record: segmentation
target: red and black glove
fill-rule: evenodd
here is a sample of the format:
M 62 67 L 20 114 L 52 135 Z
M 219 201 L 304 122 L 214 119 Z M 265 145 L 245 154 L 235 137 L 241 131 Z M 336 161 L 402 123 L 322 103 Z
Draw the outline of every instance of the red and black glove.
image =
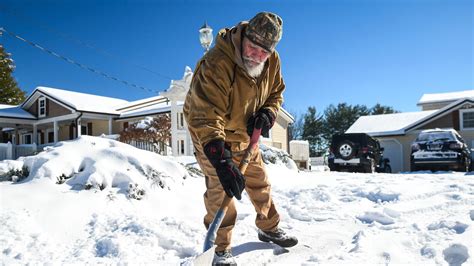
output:
M 273 126 L 276 118 L 272 111 L 271 111 L 267 108 L 262 108 L 259 110 L 250 117 L 247 122 L 247 132 L 249 136 L 252 136 L 253 130 L 255 126 L 255 122 L 258 118 L 262 123 L 262 131 L 261 135 L 265 137 L 269 137 L 269 131 Z
M 220 182 L 224 190 L 229 197 L 235 196 L 238 200 L 241 200 L 241 194 L 245 187 L 245 178 L 237 167 L 232 160 L 232 154 L 230 150 L 225 147 L 224 141 L 220 140 L 213 140 L 204 146 L 204 152 L 207 157 L 216 170 Z

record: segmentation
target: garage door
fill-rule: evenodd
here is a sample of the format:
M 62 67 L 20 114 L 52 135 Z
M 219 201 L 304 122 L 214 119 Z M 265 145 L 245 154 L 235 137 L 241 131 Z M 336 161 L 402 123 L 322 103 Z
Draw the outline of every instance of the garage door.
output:
M 390 164 L 392 169 L 392 173 L 397 173 L 402 171 L 403 170 L 402 159 L 402 145 L 397 141 L 393 139 L 379 139 L 380 144 L 384 149 L 384 157 L 390 159 Z

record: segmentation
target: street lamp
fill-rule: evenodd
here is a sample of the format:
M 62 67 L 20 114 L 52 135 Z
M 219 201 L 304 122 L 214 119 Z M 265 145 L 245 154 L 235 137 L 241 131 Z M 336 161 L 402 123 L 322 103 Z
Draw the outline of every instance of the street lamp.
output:
M 205 50 L 205 52 L 209 51 L 209 47 L 210 47 L 213 40 L 212 29 L 208 25 L 206 21 L 205 24 L 201 27 L 199 31 L 200 32 L 199 39 L 200 37 L 200 42 L 202 46 Z

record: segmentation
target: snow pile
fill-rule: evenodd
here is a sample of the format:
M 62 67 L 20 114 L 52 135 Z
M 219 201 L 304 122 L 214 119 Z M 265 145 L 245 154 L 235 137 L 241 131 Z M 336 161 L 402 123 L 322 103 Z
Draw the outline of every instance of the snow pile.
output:
M 13 161 L 1 161 L 0 168 L 4 173 L 14 169 L 20 171 L 23 166 L 31 167 L 28 177 L 20 182 L 0 181 L 0 265 L 45 264 L 49 265 L 64 264 L 87 265 L 120 264 L 179 265 L 201 254 L 206 230 L 202 222 L 206 211 L 204 205 L 205 179 L 200 175 L 183 180 L 187 169 L 198 169 L 193 157 L 165 157 L 142 151 L 112 140 L 84 136 L 76 141 L 63 142 L 37 155 Z M 255 224 L 255 209 L 245 191 L 240 201 L 234 199 L 237 213 L 232 242 L 232 251 L 239 265 L 473 265 L 474 182 L 472 173 L 444 172 L 422 172 L 395 174 L 376 173 L 300 172 L 289 169 L 284 163 L 265 165 L 271 188 L 272 198 L 280 215 L 279 227 L 298 238 L 299 245 L 287 249 L 259 241 Z M 124 192 L 130 184 L 142 184 L 147 192 L 141 201 L 135 200 Z M 170 190 L 153 185 L 146 175 L 148 168 L 160 173 L 160 178 Z M 72 175 L 59 186 L 57 175 Z M 98 189 L 78 189 L 95 182 Z M 141 187 L 137 186 L 135 196 L 140 196 Z
M 182 180 L 189 176 L 186 170 L 183 166 L 168 158 L 157 154 L 141 150 L 134 147 L 111 139 L 87 136 L 82 136 L 76 140 L 60 142 L 53 146 L 46 147 L 44 151 L 35 156 L 22 157 L 16 161 L 7 160 L 0 163 L 0 174 L 4 174 L 13 170 L 28 169 L 29 173 L 26 181 L 45 178 L 59 184 L 65 183 L 75 189 L 89 189 L 93 188 L 103 190 L 107 188 L 119 188 L 121 192 L 128 191 L 137 196 L 146 191 L 157 187 L 169 189 L 176 184 L 182 183 Z
M 297 165 L 296 164 L 291 158 L 288 153 L 280 149 L 279 149 L 272 147 L 267 146 L 263 144 L 260 144 L 259 147 L 262 154 L 262 158 L 265 164 L 270 164 L 281 165 L 285 166 L 289 169 L 297 171 L 298 169 Z

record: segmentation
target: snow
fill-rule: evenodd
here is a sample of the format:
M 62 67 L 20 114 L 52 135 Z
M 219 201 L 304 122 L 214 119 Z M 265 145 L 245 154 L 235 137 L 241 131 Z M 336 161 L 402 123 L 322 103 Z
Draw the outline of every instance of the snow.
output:
M 359 118 L 351 126 L 345 133 L 365 133 L 376 136 L 387 135 L 404 134 L 404 129 L 410 125 L 422 119 L 423 119 L 436 112 L 436 110 L 429 111 L 411 112 L 377 115 L 363 116 Z
M 417 104 L 417 105 L 421 105 L 423 104 L 441 102 L 449 101 L 453 101 L 466 98 L 474 98 L 474 90 L 467 90 L 465 91 L 461 91 L 445 93 L 425 94 L 421 97 Z
M 0 161 L 0 177 L 11 169 L 19 169 L 23 166 L 31 167 L 29 177 L 18 182 L 0 181 L 0 264 L 134 264 L 177 265 L 190 260 L 201 253 L 206 232 L 202 222 L 205 211 L 202 196 L 205 190 L 204 177 L 187 173 L 185 165 L 196 165 L 193 157 L 172 157 L 156 155 L 107 138 L 83 136 L 76 140 L 59 143 L 34 156 L 21 158 L 15 161 Z M 280 162 L 266 167 L 272 186 L 272 195 L 281 216 L 280 228 L 298 237 L 299 245 L 286 249 L 270 243 L 258 242 L 255 224 L 255 211 L 245 192 L 242 201 L 236 201 L 238 214 L 233 236 L 233 252 L 239 265 L 374 265 L 400 264 L 421 265 L 473 265 L 474 173 L 442 172 L 411 172 L 396 174 L 382 174 L 344 173 L 323 171 L 299 172 Z M 140 201 L 129 196 L 130 184 L 138 184 L 146 192 Z M 62 184 L 57 184 L 60 174 L 73 175 Z M 157 179 L 164 181 L 166 186 L 153 185 Z M 89 189 L 85 189 L 87 184 L 95 184 Z
M 36 119 L 35 116 L 34 116 L 23 109 L 19 106 L 4 105 L 0 105 L 0 117 L 8 117 L 19 118 Z
M 89 94 L 76 92 L 72 91 L 53 88 L 45 87 L 37 87 L 36 90 L 54 98 L 68 105 L 76 110 L 81 111 L 97 112 L 102 113 L 118 114 L 119 112 L 116 111 L 117 106 L 122 106 L 128 103 L 126 100 L 108 97 Z
M 148 115 L 170 112 L 171 108 L 171 107 L 170 103 L 164 102 L 160 102 L 154 104 L 137 109 L 136 110 L 128 111 L 121 113 L 120 116 L 121 119 Z

